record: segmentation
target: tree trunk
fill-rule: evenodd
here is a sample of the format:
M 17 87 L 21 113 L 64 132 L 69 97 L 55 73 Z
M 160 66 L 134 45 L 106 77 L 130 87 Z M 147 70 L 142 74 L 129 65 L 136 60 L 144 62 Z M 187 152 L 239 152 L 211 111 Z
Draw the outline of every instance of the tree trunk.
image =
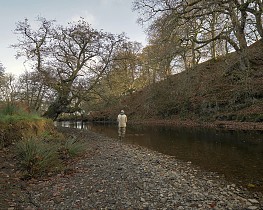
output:
M 60 113 L 58 111 L 60 107 L 59 103 L 55 102 L 53 103 L 49 106 L 47 111 L 44 113 L 43 117 L 48 118 L 54 120 L 56 120 Z
M 213 39 L 215 38 L 216 34 L 215 23 L 216 25 L 216 16 L 214 12 L 213 12 L 212 16 L 211 31 L 211 38 Z M 217 41 L 213 40 L 211 44 L 211 51 L 212 59 L 216 59 L 216 42 Z
M 68 95 L 62 95 L 58 96 L 56 100 L 50 104 L 50 105 L 47 110 L 44 114 L 43 117 L 49 118 L 55 120 L 56 120 L 60 113 L 67 112 L 67 110 L 70 104 L 70 101 L 68 99 Z

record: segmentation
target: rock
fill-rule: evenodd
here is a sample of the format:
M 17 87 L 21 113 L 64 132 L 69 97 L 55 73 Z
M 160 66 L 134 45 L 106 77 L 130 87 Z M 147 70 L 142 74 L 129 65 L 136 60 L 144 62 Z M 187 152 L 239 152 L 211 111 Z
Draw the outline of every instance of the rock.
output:
M 164 203 L 166 203 L 167 199 L 165 198 L 161 198 L 161 202 Z
M 142 201 L 140 202 L 145 202 L 145 199 L 143 198 L 139 199 Z
M 259 202 L 255 199 L 248 199 L 249 202 L 253 204 L 258 204 Z

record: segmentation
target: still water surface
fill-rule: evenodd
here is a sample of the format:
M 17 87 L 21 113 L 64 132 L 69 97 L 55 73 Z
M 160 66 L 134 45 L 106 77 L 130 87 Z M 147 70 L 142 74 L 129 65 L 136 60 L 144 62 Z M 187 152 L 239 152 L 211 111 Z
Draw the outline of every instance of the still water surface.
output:
M 165 154 L 173 156 L 178 159 L 186 161 L 190 161 L 201 168 L 206 170 L 216 172 L 226 177 L 226 179 L 238 184 L 245 186 L 256 186 L 250 189 L 263 192 L 263 133 L 253 132 L 239 132 L 210 129 L 179 128 L 163 126 L 128 126 L 124 141 L 128 143 L 139 145 Z M 91 123 L 71 122 L 61 122 L 60 125 L 64 127 L 73 127 L 83 129 L 87 129 L 117 139 L 117 125 L 113 124 Z

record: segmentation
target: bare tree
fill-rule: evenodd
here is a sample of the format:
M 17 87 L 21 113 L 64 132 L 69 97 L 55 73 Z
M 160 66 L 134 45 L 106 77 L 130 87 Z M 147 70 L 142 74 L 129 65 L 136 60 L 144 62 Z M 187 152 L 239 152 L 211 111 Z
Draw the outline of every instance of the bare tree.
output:
M 5 68 L 1 62 L 0 63 L 0 87 L 3 86 L 4 82 L 4 76 Z
M 171 40 L 171 37 L 175 37 L 174 35 L 181 37 L 181 45 L 186 46 L 187 42 L 191 41 L 191 50 L 196 53 L 192 53 L 193 61 L 196 59 L 193 57 L 206 47 L 210 45 L 211 49 L 210 52 L 214 58 L 216 55 L 216 42 L 221 42 L 224 40 L 234 49 L 240 54 L 240 66 L 242 70 L 249 68 L 249 61 L 247 60 L 246 51 L 248 45 L 251 41 L 251 37 L 257 37 L 258 34 L 262 37 L 262 0 L 199 0 L 171 1 L 163 0 L 159 1 L 153 0 L 134 0 L 134 9 L 138 11 L 140 15 L 139 22 L 143 24 L 149 23 L 150 28 L 155 27 Z M 187 30 L 183 30 L 188 25 L 190 26 Z M 159 30 L 166 27 L 169 30 Z M 183 36 L 180 36 L 180 31 L 184 33 Z M 199 27 L 193 27 L 195 23 Z M 180 44 L 177 40 L 176 45 Z M 158 22 L 163 23 L 158 25 Z
M 13 104 L 16 100 L 16 98 L 18 91 L 16 80 L 15 76 L 11 74 L 6 74 L 1 77 L 0 92 L 1 90 L 0 100 L 1 100 L 8 103 Z
M 143 82 L 141 80 L 141 72 L 139 56 L 141 52 L 142 47 L 140 43 L 136 42 L 129 42 L 123 43 L 122 48 L 115 53 L 114 61 L 110 65 L 110 71 L 101 78 L 99 82 L 98 82 L 90 93 L 90 97 L 94 99 L 95 102 L 101 106 L 107 106 L 115 103 L 119 101 L 124 95 L 131 94 L 144 86 Z M 94 107 L 98 109 L 98 106 Z
M 0 76 L 4 76 L 3 75 L 5 71 L 5 68 L 1 62 L 0 63 Z
M 33 72 L 26 72 L 23 74 L 19 76 L 17 84 L 19 90 L 18 99 L 20 102 L 24 102 L 31 111 L 41 112 L 42 114 L 45 103 L 45 101 L 49 101 L 48 99 L 50 95 L 50 90 L 48 86 L 44 83 L 42 75 L 39 72 L 35 71 Z
M 16 31 L 22 38 L 17 45 L 13 45 L 19 50 L 18 55 L 24 55 L 28 60 L 34 64 L 33 68 L 41 74 L 46 85 L 53 89 L 56 93 L 56 96 L 43 116 L 50 118 L 56 119 L 60 113 L 80 111 L 79 103 L 86 98 L 80 98 L 85 94 L 80 94 L 79 89 L 80 85 L 78 82 L 80 77 L 84 78 L 87 84 L 83 93 L 90 91 L 99 80 L 109 69 L 110 63 L 113 61 L 115 52 L 122 46 L 122 42 L 126 39 L 124 35 L 115 35 L 93 29 L 84 19 L 80 19 L 78 22 L 70 23 L 66 26 L 54 26 L 54 21 L 48 21 L 40 17 L 40 25 L 38 29 L 33 30 L 26 19 L 24 22 L 19 22 Z M 72 106 L 72 101 L 77 102 Z

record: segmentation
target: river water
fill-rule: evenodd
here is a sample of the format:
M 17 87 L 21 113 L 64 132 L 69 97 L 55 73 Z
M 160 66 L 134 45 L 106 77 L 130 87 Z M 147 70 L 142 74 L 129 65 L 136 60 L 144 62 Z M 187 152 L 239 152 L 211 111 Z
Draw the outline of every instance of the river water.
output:
M 127 142 L 127 143 L 139 145 L 165 154 L 173 156 L 178 159 L 190 162 L 204 170 L 216 172 L 221 175 L 223 175 L 226 179 L 235 183 L 238 185 L 242 185 L 252 190 L 263 192 L 263 136 L 262 132 L 227 131 L 210 129 L 179 128 L 164 126 L 129 126 L 127 128 L 125 137 L 123 141 Z M 118 137 L 116 124 L 91 123 L 71 122 L 60 122 L 58 125 L 65 127 L 73 127 L 81 129 L 86 129 L 117 139 Z

